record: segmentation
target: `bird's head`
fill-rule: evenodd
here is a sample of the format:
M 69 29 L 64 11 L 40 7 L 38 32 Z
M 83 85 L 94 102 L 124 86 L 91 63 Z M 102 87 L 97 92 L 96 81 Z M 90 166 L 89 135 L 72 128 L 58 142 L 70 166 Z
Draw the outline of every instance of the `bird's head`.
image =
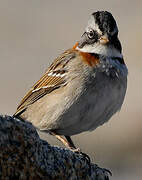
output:
M 116 56 L 121 57 L 121 44 L 118 38 L 118 28 L 115 20 L 111 13 L 106 11 L 98 11 L 92 14 L 84 33 L 83 34 L 80 41 L 78 43 L 77 50 L 79 50 L 83 52 L 100 54 L 106 56 L 110 57 L 111 56 Z

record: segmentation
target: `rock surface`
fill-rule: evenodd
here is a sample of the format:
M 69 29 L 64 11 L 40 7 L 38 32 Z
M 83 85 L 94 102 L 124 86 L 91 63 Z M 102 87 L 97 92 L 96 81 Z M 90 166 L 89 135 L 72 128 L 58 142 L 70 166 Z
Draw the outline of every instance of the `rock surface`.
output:
M 66 149 L 49 145 L 48 142 L 42 140 L 38 135 L 36 129 L 32 125 L 32 124 L 27 122 L 23 122 L 17 119 L 10 116 L 0 116 L 0 179 L 3 180 L 15 179 L 23 180 L 28 179 L 32 180 L 45 179 L 50 180 L 54 179 L 61 180 L 81 180 L 79 179 L 86 180 L 109 180 L 109 172 L 105 169 L 99 168 L 95 163 L 88 164 L 88 162 L 83 156 Z

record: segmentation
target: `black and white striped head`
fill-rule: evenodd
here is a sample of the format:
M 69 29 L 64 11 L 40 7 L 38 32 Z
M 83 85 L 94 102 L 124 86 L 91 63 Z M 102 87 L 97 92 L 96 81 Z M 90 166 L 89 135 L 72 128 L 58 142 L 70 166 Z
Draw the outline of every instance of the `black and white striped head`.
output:
M 77 49 L 83 52 L 94 53 L 99 54 L 110 57 L 111 56 L 115 56 L 122 57 L 121 52 L 121 46 L 120 42 L 118 38 L 118 28 L 115 20 L 111 13 L 110 13 L 106 11 L 98 11 L 92 14 L 84 33 L 82 36 L 80 41 L 79 42 Z

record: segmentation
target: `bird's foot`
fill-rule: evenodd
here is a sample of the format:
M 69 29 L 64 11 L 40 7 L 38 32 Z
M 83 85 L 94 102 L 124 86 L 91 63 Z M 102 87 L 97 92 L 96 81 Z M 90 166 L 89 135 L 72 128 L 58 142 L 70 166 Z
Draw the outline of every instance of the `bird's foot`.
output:
M 96 179 L 99 180 L 109 180 L 109 176 L 112 176 L 112 174 L 110 170 L 103 168 L 98 167 L 98 166 L 97 164 L 95 170 L 96 168 Z M 86 161 L 90 170 L 90 174 L 92 169 L 91 163 L 91 160 L 89 156 L 85 153 L 81 152 L 80 148 L 76 148 L 70 147 L 70 150 L 76 153 L 81 156 L 82 159 Z
M 69 148 L 71 151 L 79 154 L 81 152 L 80 148 L 69 147 Z
M 80 152 L 79 154 L 86 160 L 88 165 L 90 166 L 91 162 L 91 160 L 89 156 L 90 155 L 85 154 L 87 153 Z
M 86 163 L 90 165 L 91 161 L 89 155 L 88 155 L 85 153 L 81 152 L 80 148 L 70 148 L 70 150 L 82 156 L 82 157 L 88 162 Z

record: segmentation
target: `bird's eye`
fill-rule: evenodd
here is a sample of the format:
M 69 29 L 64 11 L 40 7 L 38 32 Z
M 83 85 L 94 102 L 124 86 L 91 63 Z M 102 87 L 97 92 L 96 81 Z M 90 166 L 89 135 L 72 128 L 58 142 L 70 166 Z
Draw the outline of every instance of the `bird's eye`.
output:
M 92 29 L 90 29 L 88 33 L 87 31 L 87 34 L 89 39 L 93 39 L 95 35 L 95 31 Z

